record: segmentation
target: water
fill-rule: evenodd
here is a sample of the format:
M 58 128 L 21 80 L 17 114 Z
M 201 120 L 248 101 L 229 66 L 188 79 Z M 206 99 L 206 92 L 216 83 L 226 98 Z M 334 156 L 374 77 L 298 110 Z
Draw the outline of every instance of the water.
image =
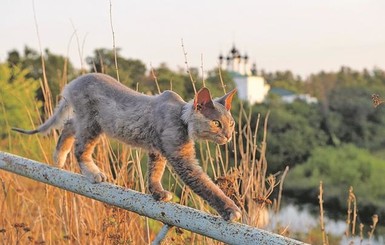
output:
M 265 229 L 272 230 L 279 225 L 281 227 L 287 227 L 291 232 L 295 232 L 308 233 L 312 229 L 318 226 L 319 228 L 319 215 L 318 210 L 314 210 L 311 205 L 303 205 L 299 206 L 294 204 L 289 204 L 281 208 L 279 214 L 271 214 L 270 217 L 271 217 L 269 226 Z M 385 234 L 381 234 L 376 237 L 376 240 L 372 238 L 371 240 L 365 239 L 361 242 L 359 236 L 354 238 L 354 239 L 350 237 L 348 238 L 344 235 L 346 230 L 346 221 L 344 220 L 333 219 L 326 214 L 324 216 L 325 227 L 327 234 L 338 236 L 342 238 L 340 245 L 344 244 L 381 245 L 385 245 Z M 365 231 L 364 237 L 367 237 L 367 233 Z M 357 225 L 357 231 L 359 234 L 358 223 Z

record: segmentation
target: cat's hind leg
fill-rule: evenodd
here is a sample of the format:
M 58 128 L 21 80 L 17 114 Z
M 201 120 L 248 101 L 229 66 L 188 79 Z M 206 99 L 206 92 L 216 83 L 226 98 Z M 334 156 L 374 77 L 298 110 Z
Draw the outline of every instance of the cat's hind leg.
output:
M 154 152 L 149 152 L 148 157 L 148 187 L 150 192 L 155 199 L 159 201 L 170 201 L 172 198 L 172 194 L 169 192 L 163 189 L 161 182 L 161 179 L 163 175 L 165 168 L 166 164 L 166 160 L 160 153 Z
M 66 121 L 60 136 L 58 140 L 54 154 L 54 161 L 56 165 L 57 166 L 61 168 L 64 166 L 67 156 L 70 151 L 73 144 L 75 140 L 75 131 L 73 119 L 69 119 L 71 120 Z
M 100 128 L 96 124 L 95 127 L 91 127 L 87 130 L 88 128 L 77 130 L 76 134 L 75 149 L 75 154 L 82 174 L 86 177 L 93 183 L 97 183 L 102 182 L 107 180 L 106 175 L 97 167 L 92 158 L 92 154 L 97 143 L 98 143 L 100 134 Z

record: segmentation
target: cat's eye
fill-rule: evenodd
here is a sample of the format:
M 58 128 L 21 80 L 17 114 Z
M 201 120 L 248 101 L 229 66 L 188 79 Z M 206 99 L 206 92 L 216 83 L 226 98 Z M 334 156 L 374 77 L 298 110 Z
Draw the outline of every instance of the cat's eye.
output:
M 217 127 L 221 128 L 222 126 L 220 122 L 221 121 L 215 120 L 213 120 L 213 124 Z

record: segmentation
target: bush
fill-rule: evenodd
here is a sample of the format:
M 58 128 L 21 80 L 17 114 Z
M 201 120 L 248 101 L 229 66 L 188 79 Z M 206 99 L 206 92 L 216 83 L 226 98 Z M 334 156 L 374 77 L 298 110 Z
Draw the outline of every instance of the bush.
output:
M 10 127 L 31 128 L 31 121 L 35 123 L 38 122 L 38 112 L 43 104 L 36 101 L 36 91 L 39 89 L 40 85 L 39 81 L 31 78 L 25 78 L 29 71 L 21 69 L 16 66 L 10 68 L 5 64 L 0 64 L 0 103 L 1 107 L 0 118 L 0 128 L 4 129 L 0 133 L 0 139 L 4 139 L 8 136 Z M 26 117 L 26 113 L 30 114 Z
M 288 174 L 285 185 L 290 192 L 299 194 L 310 193 L 311 197 L 305 195 L 303 198 L 317 200 L 316 191 L 320 181 L 323 181 L 324 189 L 324 196 L 325 204 L 332 203 L 346 209 L 346 201 L 348 197 L 348 190 L 351 185 L 354 189 L 355 194 L 358 198 L 358 204 L 361 208 L 366 209 L 371 212 L 385 212 L 385 177 L 385 171 L 384 162 L 380 159 L 372 155 L 369 151 L 358 148 L 350 143 L 339 147 L 334 147 L 328 146 L 316 148 L 312 153 L 311 157 L 303 164 L 297 166 Z

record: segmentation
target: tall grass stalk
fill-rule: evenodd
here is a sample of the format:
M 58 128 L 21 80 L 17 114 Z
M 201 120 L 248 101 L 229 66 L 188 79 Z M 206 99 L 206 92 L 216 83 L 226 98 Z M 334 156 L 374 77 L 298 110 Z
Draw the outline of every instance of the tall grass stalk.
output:
M 320 181 L 319 190 L 319 198 L 320 216 L 320 223 L 322 235 L 322 243 L 323 245 L 327 245 L 329 244 L 328 239 L 327 233 L 326 232 L 324 219 L 323 198 L 323 185 L 322 181 Z
M 355 234 L 356 227 L 357 211 L 357 204 L 356 197 L 353 191 L 353 187 L 351 186 L 349 189 L 348 201 L 347 218 L 346 222 L 347 224 L 346 232 L 345 232 L 347 237 L 351 236 L 350 235 L 350 226 L 351 228 L 351 235 L 354 236 Z M 352 208 L 353 205 L 353 210 Z M 353 218 L 352 216 L 353 214 Z
M 47 103 L 44 103 L 44 107 L 45 115 L 48 117 L 53 114 L 52 97 L 49 86 L 47 76 L 46 77 L 45 61 L 40 38 L 39 28 L 37 20 L 35 5 L 35 4 L 34 0 L 32 2 L 34 20 L 37 37 L 41 60 L 42 70 L 42 74 L 41 87 L 43 94 L 44 99 Z
M 110 23 L 112 35 L 113 46 L 114 58 L 115 68 L 117 80 L 120 82 L 119 71 L 118 67 L 117 52 L 115 36 L 115 33 L 113 25 L 112 14 L 112 1 L 110 0 L 109 3 L 109 9 Z

